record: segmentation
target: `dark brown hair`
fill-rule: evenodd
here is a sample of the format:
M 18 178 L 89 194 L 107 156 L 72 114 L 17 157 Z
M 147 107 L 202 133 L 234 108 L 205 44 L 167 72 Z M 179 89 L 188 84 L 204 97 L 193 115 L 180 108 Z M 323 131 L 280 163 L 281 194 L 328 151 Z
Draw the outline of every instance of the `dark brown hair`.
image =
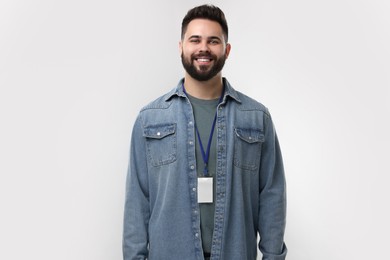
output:
M 195 19 L 207 19 L 213 21 L 218 22 L 222 28 L 222 30 L 224 34 L 226 42 L 227 42 L 228 38 L 228 27 L 226 19 L 224 14 L 222 10 L 219 8 L 213 5 L 202 5 L 196 7 L 189 10 L 184 18 L 183 17 L 181 32 L 181 38 L 183 39 L 185 33 L 190 22 Z

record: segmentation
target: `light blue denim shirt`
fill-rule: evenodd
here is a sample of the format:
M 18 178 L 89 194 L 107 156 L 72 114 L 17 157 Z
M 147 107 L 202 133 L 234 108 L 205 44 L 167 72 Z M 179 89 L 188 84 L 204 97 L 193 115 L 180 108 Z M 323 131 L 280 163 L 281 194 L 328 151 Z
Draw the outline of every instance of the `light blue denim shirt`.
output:
M 174 90 L 152 102 L 141 110 L 136 120 L 132 133 L 130 156 L 126 188 L 126 198 L 124 218 L 123 253 L 125 260 L 202 260 L 203 254 L 200 227 L 199 205 L 197 199 L 197 179 L 194 118 L 191 105 L 182 88 L 183 79 Z M 287 250 L 284 243 L 284 234 L 286 218 L 286 186 L 281 153 L 272 120 L 266 107 L 232 88 L 226 79 L 223 79 L 225 87 L 224 97 L 217 110 L 217 121 L 215 131 L 217 131 L 217 166 L 215 178 L 215 225 L 213 234 L 211 260 L 255 260 L 257 253 L 257 233 L 261 234 L 259 247 L 265 260 L 284 260 Z

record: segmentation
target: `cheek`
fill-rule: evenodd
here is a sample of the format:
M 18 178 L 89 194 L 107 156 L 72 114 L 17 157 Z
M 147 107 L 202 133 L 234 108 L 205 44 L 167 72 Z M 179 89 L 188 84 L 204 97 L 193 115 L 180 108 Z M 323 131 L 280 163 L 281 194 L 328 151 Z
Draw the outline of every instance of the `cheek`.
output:
M 182 51 L 184 54 L 184 55 L 188 55 L 187 56 L 192 54 L 195 53 L 195 49 L 194 48 L 186 47 L 187 48 L 183 48 Z
M 218 48 L 214 48 L 216 49 L 211 49 L 211 52 L 219 57 L 225 56 L 224 57 L 227 55 L 226 49 L 222 48 L 224 49 Z
M 191 51 L 187 49 L 183 49 L 182 52 L 182 56 L 183 56 L 187 59 L 191 59 L 191 55 L 194 53 L 192 52 Z

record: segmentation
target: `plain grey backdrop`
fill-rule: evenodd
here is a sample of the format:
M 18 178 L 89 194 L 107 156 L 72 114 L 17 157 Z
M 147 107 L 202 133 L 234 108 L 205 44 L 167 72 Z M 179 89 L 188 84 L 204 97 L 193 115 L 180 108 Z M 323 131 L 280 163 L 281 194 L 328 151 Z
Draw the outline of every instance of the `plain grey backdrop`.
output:
M 121 258 L 121 243 L 125 180 L 131 129 L 139 109 L 151 100 L 173 88 L 183 74 L 178 48 L 181 20 L 188 9 L 205 1 L 126 1 L 122 0 L 98 1 L 1 0 L 0 5 L 0 141 L 0 259 L 112 260 Z M 281 143 L 288 185 L 288 222 L 285 239 L 289 249 L 288 260 L 307 260 L 386 259 L 390 229 L 389 218 L 390 76 L 390 2 L 385 0 L 271 1 L 208 1 L 219 6 L 225 11 L 230 28 L 231 53 L 223 73 L 237 89 L 264 103 L 271 111 Z

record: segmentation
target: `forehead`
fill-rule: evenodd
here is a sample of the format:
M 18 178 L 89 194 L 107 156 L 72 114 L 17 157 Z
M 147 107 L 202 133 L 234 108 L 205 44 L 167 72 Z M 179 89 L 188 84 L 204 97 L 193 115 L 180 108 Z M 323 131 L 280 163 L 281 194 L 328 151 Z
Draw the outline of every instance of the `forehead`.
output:
M 223 32 L 222 28 L 218 22 L 213 21 L 206 19 L 194 19 L 188 24 L 187 29 L 185 33 L 185 38 L 191 37 L 191 36 L 195 35 L 205 37 L 217 36 L 218 37 L 223 38 Z

